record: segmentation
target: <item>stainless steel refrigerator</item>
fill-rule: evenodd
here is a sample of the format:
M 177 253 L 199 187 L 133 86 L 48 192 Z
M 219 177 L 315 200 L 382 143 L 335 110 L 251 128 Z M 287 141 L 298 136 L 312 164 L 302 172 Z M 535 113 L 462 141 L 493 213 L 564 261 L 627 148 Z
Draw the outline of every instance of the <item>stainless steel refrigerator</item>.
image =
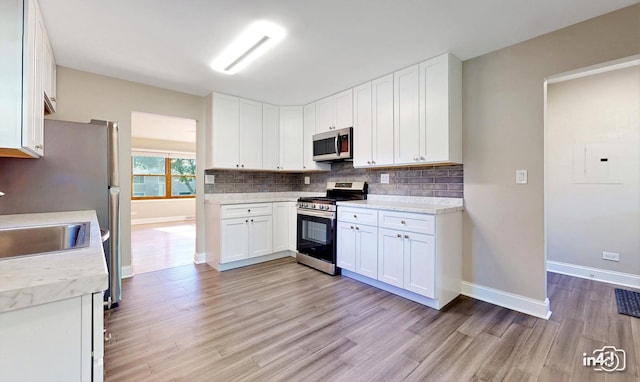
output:
M 105 302 L 109 308 L 116 306 L 122 299 L 121 290 L 120 223 L 119 204 L 120 182 L 118 168 L 118 123 L 93 120 L 89 123 L 81 123 L 51 120 L 44 120 L 44 157 L 36 159 L 0 158 L 0 188 L 5 194 L 0 201 L 0 214 L 52 212 L 75 210 L 95 210 L 101 228 L 110 230 L 110 237 L 103 243 L 109 275 L 109 288 L 105 293 Z

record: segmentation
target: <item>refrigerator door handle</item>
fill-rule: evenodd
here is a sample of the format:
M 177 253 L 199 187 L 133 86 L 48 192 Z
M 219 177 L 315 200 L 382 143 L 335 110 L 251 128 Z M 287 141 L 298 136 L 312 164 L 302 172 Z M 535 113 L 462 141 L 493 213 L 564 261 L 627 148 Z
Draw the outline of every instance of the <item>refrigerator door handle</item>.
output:
M 119 133 L 118 124 L 115 122 L 108 122 L 107 126 L 108 130 L 109 170 L 109 186 L 114 187 L 120 187 L 119 172 Z
M 110 267 L 109 272 L 110 300 L 110 304 L 122 302 L 121 287 L 121 259 L 120 214 L 119 197 L 120 191 L 119 187 L 109 187 L 109 213 L 110 217 L 109 221 L 111 236 L 109 259 L 109 263 Z

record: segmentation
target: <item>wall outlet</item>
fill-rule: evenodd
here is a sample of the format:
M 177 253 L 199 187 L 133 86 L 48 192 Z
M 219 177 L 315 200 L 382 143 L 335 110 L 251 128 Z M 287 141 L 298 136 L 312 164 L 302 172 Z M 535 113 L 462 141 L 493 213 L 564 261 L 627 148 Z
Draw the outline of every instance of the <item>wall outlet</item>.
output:
M 214 184 L 215 182 L 215 175 L 209 175 L 205 174 L 205 184 Z
M 381 174 L 380 181 L 381 184 L 389 184 L 389 174 Z
M 304 183 L 305 185 L 309 185 L 310 183 L 310 176 L 305 176 L 304 179 Z
M 603 251 L 602 254 L 602 259 L 606 260 L 619 262 L 620 257 L 619 253 L 616 253 Z

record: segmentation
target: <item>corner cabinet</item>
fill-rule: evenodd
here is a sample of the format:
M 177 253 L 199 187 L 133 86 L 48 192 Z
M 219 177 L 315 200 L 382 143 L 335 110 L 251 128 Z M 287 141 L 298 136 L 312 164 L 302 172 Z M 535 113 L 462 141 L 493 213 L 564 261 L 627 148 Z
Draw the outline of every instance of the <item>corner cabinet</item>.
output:
M 342 274 L 431 307 L 439 310 L 460 294 L 461 286 L 462 228 L 461 211 L 437 215 L 378 209 L 338 206 L 338 232 L 337 265 L 342 268 Z
M 0 156 L 35 158 L 42 156 L 44 152 L 43 130 L 45 113 L 54 113 L 56 108 L 56 64 L 37 1 L 33 0 L 11 0 L 0 3 L 0 31 L 3 41 L 0 45 L 0 80 L 4 84 L 0 90 Z
M 103 328 L 103 293 L 94 293 L 7 312 L 0 313 L 0 341 L 3 345 L 0 349 L 0 360 L 1 380 L 8 381 L 103 381 L 103 359 L 104 351 Z
M 255 203 L 234 204 L 222 205 L 206 201 L 205 205 L 206 227 L 206 260 L 209 265 L 221 271 L 284 257 L 291 255 L 292 234 L 295 237 L 295 230 L 291 233 L 293 215 L 291 210 L 295 211 L 295 202 Z

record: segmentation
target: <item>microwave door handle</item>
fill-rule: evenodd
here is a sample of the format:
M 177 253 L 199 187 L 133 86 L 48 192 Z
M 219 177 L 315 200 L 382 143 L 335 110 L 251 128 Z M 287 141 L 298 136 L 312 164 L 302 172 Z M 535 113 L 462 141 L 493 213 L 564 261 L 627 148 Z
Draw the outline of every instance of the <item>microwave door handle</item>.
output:
M 335 152 L 338 157 L 340 154 L 340 134 L 338 133 L 335 138 Z

